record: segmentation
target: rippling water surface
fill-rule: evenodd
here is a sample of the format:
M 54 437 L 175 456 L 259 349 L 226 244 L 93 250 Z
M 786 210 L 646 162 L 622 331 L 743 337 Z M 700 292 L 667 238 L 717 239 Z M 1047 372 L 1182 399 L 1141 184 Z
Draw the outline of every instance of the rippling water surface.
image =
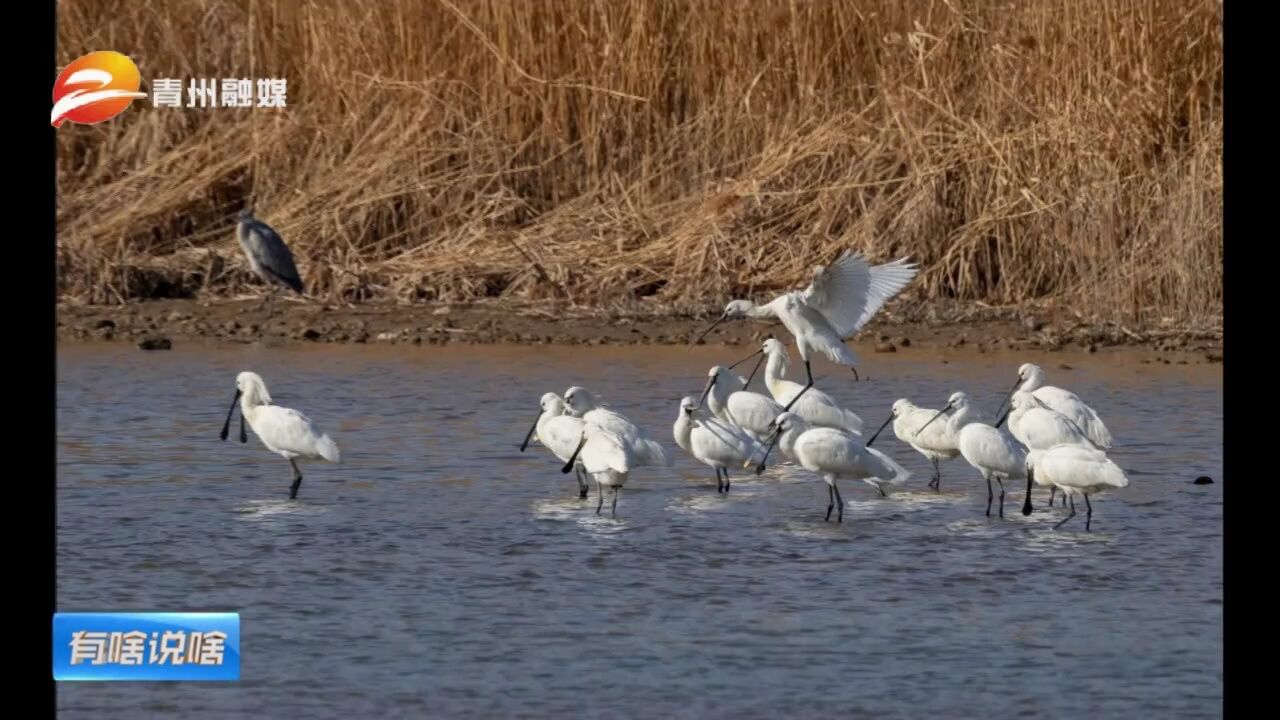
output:
M 242 680 L 237 683 L 62 683 L 57 694 L 62 717 L 876 717 L 1217 717 L 1222 703 L 1222 367 L 1124 364 L 1103 356 L 973 355 L 945 363 L 929 352 L 866 356 L 859 384 L 835 367 L 814 365 L 822 388 L 878 426 L 898 396 L 939 408 L 952 390 L 964 390 L 991 415 L 1022 361 L 1041 361 L 1052 383 L 1070 388 L 1099 410 L 1118 441 L 1112 457 L 1130 473 L 1131 487 L 1094 498 L 1093 532 L 1084 533 L 1083 514 L 1056 532 L 1059 507 L 1021 516 L 1022 488 L 1010 488 L 1007 518 L 984 518 L 985 484 L 961 459 L 944 465 L 940 494 L 927 488 L 929 464 L 890 435 L 876 443 L 916 475 L 885 499 L 864 483 L 844 481 L 845 523 L 825 523 L 826 485 L 801 470 L 780 466 L 759 477 L 736 473 L 731 494 L 718 497 L 713 472 L 677 450 L 671 436 L 680 396 L 700 392 L 708 365 L 738 360 L 745 348 L 346 348 L 192 347 L 152 354 L 121 346 L 61 346 L 58 353 L 58 601 L 60 610 L 238 611 L 242 619 Z M 591 388 L 679 455 L 674 469 L 638 468 L 620 495 L 617 520 L 594 515 L 596 499 L 578 500 L 575 481 L 541 445 L 517 451 L 543 393 L 575 384 Z M 262 373 L 276 402 L 306 412 L 342 446 L 343 465 L 308 464 L 298 500 L 289 501 L 290 467 L 251 436 L 248 445 L 217 439 L 238 370 Z M 1203 473 L 1218 484 L 1191 485 Z

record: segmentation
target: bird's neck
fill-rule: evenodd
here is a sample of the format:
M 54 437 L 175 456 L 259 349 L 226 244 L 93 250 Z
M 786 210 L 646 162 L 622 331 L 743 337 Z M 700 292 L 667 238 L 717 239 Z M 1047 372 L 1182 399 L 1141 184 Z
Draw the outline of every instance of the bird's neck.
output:
M 1029 409 L 1027 408 L 1013 408 L 1008 414 L 1005 424 L 1011 431 L 1019 424 L 1021 419 Z
M 240 405 L 242 414 L 252 425 L 259 410 L 266 405 L 256 391 L 249 391 L 241 395 Z
M 973 408 L 967 405 L 964 407 L 954 410 L 952 415 L 947 421 L 947 428 L 949 433 L 953 436 L 957 435 L 963 427 L 971 422 L 975 419 Z
M 537 435 L 540 439 L 545 437 L 545 426 L 551 419 L 561 414 L 553 410 L 544 410 L 538 419 L 536 426 L 536 431 Z
M 777 317 L 777 314 L 772 302 L 762 305 L 753 304 L 749 306 L 745 312 L 746 316 L 756 319 L 761 319 Z
M 686 451 L 689 451 L 690 442 L 692 427 L 692 419 L 688 413 L 681 412 L 674 426 L 674 434 L 677 445 Z
M 1039 371 L 1032 371 L 1029 376 L 1019 388 L 1020 391 L 1029 392 L 1033 392 L 1044 385 L 1044 380 L 1043 373 Z
M 779 439 L 779 446 L 784 456 L 791 458 L 795 458 L 794 450 L 796 441 L 799 436 L 805 430 L 793 426 L 784 432 Z
M 728 397 L 732 388 L 724 387 L 718 379 L 713 385 L 707 399 L 709 407 L 714 415 L 723 419 L 727 419 L 724 415 L 726 408 Z
M 787 369 L 787 363 L 785 357 L 780 353 L 771 353 L 766 363 L 764 379 L 766 386 L 776 399 L 779 393 L 778 383 L 783 379 Z

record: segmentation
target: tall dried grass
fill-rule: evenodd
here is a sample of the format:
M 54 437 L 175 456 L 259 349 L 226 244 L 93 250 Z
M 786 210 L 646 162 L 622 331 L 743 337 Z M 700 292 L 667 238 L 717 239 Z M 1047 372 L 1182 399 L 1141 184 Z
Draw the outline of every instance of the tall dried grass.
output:
M 243 279 L 229 216 L 247 201 L 288 239 L 314 294 L 345 299 L 569 298 L 583 304 L 704 308 L 737 293 L 760 293 L 798 284 L 839 246 L 856 246 L 879 261 L 909 254 L 925 268 L 913 293 L 1006 306 L 1042 300 L 1110 318 L 1217 322 L 1222 299 L 1222 5 L 1216 0 L 1035 1 L 759 0 L 748 2 L 629 0 L 387 0 L 383 2 L 226 0 L 60 2 L 60 61 L 97 49 L 119 49 L 139 63 L 146 90 L 154 77 L 286 77 L 287 109 L 163 109 L 142 100 L 109 124 L 58 130 L 60 293 L 84 302 L 119 302 L 147 296 L 234 292 Z

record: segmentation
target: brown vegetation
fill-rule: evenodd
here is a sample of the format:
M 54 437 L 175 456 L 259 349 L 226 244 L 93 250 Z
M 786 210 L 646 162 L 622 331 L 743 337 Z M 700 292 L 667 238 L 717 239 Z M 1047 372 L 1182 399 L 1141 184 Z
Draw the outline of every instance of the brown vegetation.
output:
M 913 296 L 1002 305 L 1051 302 L 1082 312 L 1138 324 L 1171 317 L 1190 325 L 1220 324 L 1222 289 L 1222 5 L 1217 0 L 1090 2 L 875 1 L 437 0 L 339 1 L 172 0 L 162 3 L 85 0 L 59 4 L 60 63 L 97 49 L 117 49 L 136 60 L 147 89 L 154 78 L 287 77 L 287 109 L 164 109 L 142 100 L 107 124 L 59 129 L 59 286 L 63 298 L 90 303 L 237 291 L 247 278 L 233 238 L 232 214 L 247 201 L 291 243 L 312 294 L 336 300 L 568 299 L 600 307 L 707 308 L 737 294 L 759 294 L 797 284 L 841 246 L 860 247 L 878 262 L 907 254 L 923 265 Z

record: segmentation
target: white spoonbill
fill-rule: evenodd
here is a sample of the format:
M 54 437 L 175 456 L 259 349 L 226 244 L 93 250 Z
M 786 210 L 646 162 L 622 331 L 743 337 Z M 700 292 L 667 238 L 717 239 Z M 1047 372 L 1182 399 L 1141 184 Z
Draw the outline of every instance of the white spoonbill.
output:
M 767 360 L 764 378 L 765 385 L 776 402 L 802 417 L 808 424 L 841 429 L 860 434 L 863 429 L 863 420 L 855 413 L 843 408 L 830 396 L 820 390 L 804 386 L 784 378 L 789 364 L 789 355 L 784 345 L 773 337 L 763 341 L 761 349 L 737 362 L 743 362 L 758 354 L 763 354 L 762 360 Z
M 1079 426 L 1067 417 L 1051 409 L 1031 392 L 1018 390 L 1012 395 L 1008 409 L 996 424 L 997 429 L 1007 417 L 1009 430 L 1016 439 L 1030 450 L 1047 450 L 1055 446 L 1067 444 L 1099 449 Z M 1053 503 L 1056 487 L 1046 480 L 1042 479 L 1036 483 L 1050 488 L 1049 504 Z M 1067 503 L 1067 497 L 1063 495 L 1063 505 Z
M 708 401 L 709 408 L 715 416 L 742 429 L 758 442 L 772 433 L 772 422 L 783 410 L 782 406 L 771 398 L 756 392 L 734 389 L 739 383 L 745 388 L 755 373 L 744 382 L 722 366 L 715 366 L 709 370 L 709 377 L 701 397 L 695 406 L 700 407 L 704 399 Z
M 1126 488 L 1129 481 L 1121 468 L 1112 461 L 1099 449 L 1078 445 L 1058 445 L 1046 450 L 1032 450 L 1027 456 L 1028 498 L 1023 507 L 1024 516 L 1031 513 L 1029 494 L 1032 480 L 1051 483 L 1063 492 L 1070 500 L 1070 514 L 1053 527 L 1056 529 L 1075 516 L 1074 496 L 1084 496 L 1087 510 L 1086 531 L 1090 531 L 1092 510 L 1088 495 L 1113 488 Z
M 865 447 L 858 436 L 835 428 L 811 426 L 795 413 L 785 412 L 777 418 L 775 433 L 769 447 L 776 441 L 784 454 L 791 457 L 804 468 L 821 475 L 829 487 L 829 504 L 825 520 L 829 521 L 832 508 L 839 504 L 838 522 L 842 522 L 844 504 L 836 484 L 839 478 L 860 479 L 876 488 L 884 496 L 883 483 L 902 484 L 910 474 L 882 453 Z
M 541 411 L 535 423 L 530 429 L 520 448 L 522 452 L 526 449 L 531 439 L 535 438 L 551 451 L 561 462 L 568 460 L 582 435 L 581 419 L 564 414 L 565 406 L 563 399 L 552 391 L 543 395 L 540 401 Z M 578 482 L 580 498 L 586 498 L 588 494 L 588 485 L 585 478 L 582 463 L 578 462 L 575 468 L 575 475 Z
M 612 514 L 616 518 L 616 508 L 619 491 L 628 479 L 630 470 L 635 466 L 635 458 L 630 444 L 617 434 L 602 427 L 591 418 L 583 420 L 581 437 L 572 455 L 562 468 L 562 472 L 567 474 L 580 458 L 586 471 L 591 474 L 597 483 L 599 498 L 596 514 L 600 514 L 603 503 L 603 486 L 613 487 Z
M 761 306 L 747 300 L 734 300 L 728 303 L 721 317 L 695 340 L 694 345 L 723 321 L 735 318 L 778 318 L 794 337 L 807 374 L 806 390 L 814 385 L 809 359 L 814 351 L 824 354 L 833 362 L 852 368 L 857 379 L 856 356 L 844 341 L 863 327 L 886 301 L 901 291 L 918 274 L 918 268 L 904 258 L 882 265 L 870 266 L 862 254 L 845 248 L 830 266 L 815 267 L 811 284 L 804 291 L 790 291 Z M 787 405 L 787 410 L 796 401 L 793 397 Z
M 890 416 L 866 443 L 869 448 L 889 423 L 893 422 L 893 431 L 895 436 L 931 461 L 933 468 L 933 474 L 928 486 L 940 490 L 940 461 L 953 459 L 960 454 L 954 437 L 948 434 L 945 423 L 933 424 L 925 427 L 937 412 L 936 410 L 917 407 L 909 399 L 901 398 L 893 404 Z
M 298 459 L 340 462 L 340 453 L 337 445 L 329 436 L 316 430 L 310 419 L 295 410 L 273 405 L 263 379 L 255 373 L 246 371 L 238 374 L 236 381 L 236 391 L 220 436 L 225 442 L 232 417 L 238 400 L 241 412 L 240 442 L 247 442 L 244 426 L 246 420 L 266 448 L 288 460 L 293 470 L 294 479 L 290 489 L 290 499 L 296 498 L 303 476 L 296 463 Z
M 946 422 L 947 431 L 955 440 L 960 453 L 969 464 L 980 471 L 988 486 L 988 503 L 986 513 L 988 517 L 993 496 L 991 481 L 994 477 L 1001 487 L 999 514 L 1002 518 L 1005 493 L 1003 479 L 1021 479 L 1026 477 L 1026 452 L 1008 432 L 977 421 L 974 409 L 965 393 L 957 392 L 952 394 L 947 404 L 926 424 L 926 428 L 950 409 L 953 413 Z
M 699 405 L 693 397 L 689 396 L 682 399 L 677 419 L 673 427 L 674 439 L 679 446 L 699 461 L 716 470 L 718 492 L 728 493 L 730 486 L 728 467 L 748 464 L 755 455 L 763 450 L 760 444 L 743 428 L 716 417 L 694 417 Z
M 631 457 L 631 467 L 650 466 L 670 467 L 673 463 L 673 458 L 669 456 L 661 444 L 647 437 L 640 428 L 624 416 L 601 405 L 593 394 L 582 387 L 575 386 L 568 389 L 563 397 L 569 414 L 580 418 L 585 422 L 592 422 L 602 429 L 612 433 L 628 446 Z
M 1044 371 L 1037 365 L 1027 362 L 1019 367 L 1017 380 L 1005 401 L 1009 400 L 1015 392 L 1021 391 L 1030 392 L 1047 407 L 1065 416 L 1081 428 L 1094 444 L 1102 450 L 1112 449 L 1113 444 L 1112 436 L 1095 411 L 1073 393 L 1061 388 L 1044 385 L 1045 379 Z

